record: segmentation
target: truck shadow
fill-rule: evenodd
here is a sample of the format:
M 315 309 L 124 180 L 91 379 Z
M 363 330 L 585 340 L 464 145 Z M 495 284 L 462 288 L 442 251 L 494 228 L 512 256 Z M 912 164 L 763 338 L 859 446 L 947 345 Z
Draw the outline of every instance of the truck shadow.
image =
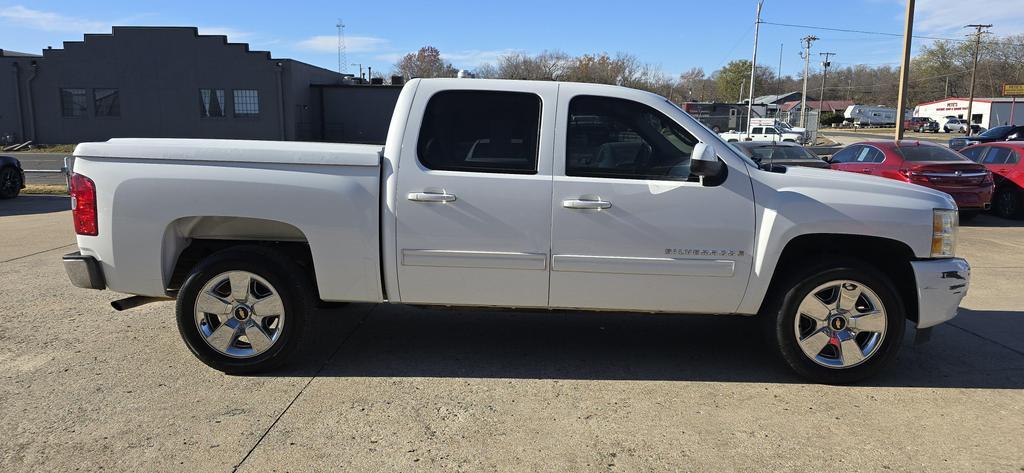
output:
M 1024 227 L 1024 220 L 1015 220 L 1002 218 L 989 213 L 979 215 L 970 221 L 961 221 L 961 226 L 966 227 Z
M 317 319 L 315 349 L 278 375 L 308 376 L 319 369 L 319 376 L 348 377 L 412 377 L 680 381 L 806 383 L 781 364 L 761 337 L 757 320 L 748 317 L 562 312 L 460 311 L 382 305 L 356 305 L 325 312 Z M 1024 389 L 1024 354 L 952 326 L 938 326 L 928 344 L 914 346 L 911 325 L 896 364 L 860 386 Z M 1022 317 L 1022 312 L 989 313 L 993 317 Z
M 0 200 L 0 217 L 39 214 L 66 211 L 71 209 L 70 199 L 68 196 L 46 195 L 22 195 L 13 199 Z

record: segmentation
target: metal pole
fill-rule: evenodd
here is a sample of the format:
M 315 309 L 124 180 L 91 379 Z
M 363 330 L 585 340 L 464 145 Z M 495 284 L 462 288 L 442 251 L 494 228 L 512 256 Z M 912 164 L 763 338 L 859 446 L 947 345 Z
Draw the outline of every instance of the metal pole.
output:
M 981 24 L 972 24 L 965 27 L 970 28 L 976 28 L 975 41 L 975 46 L 973 64 L 969 94 L 969 99 L 967 113 L 967 121 L 966 134 L 970 135 L 972 131 L 971 127 L 973 120 L 972 113 L 975 88 L 976 72 L 979 58 L 980 48 L 980 41 L 983 28 L 988 28 L 992 27 L 992 24 L 983 25 Z
M 835 55 L 835 53 L 830 52 L 818 53 L 826 58 L 822 63 L 823 67 L 823 72 L 821 90 L 819 99 L 818 116 L 819 126 L 820 128 L 821 114 L 823 111 L 825 106 L 824 102 L 825 94 L 825 87 L 827 75 L 827 70 L 830 64 L 828 60 L 831 55 Z
M 1016 95 L 1015 94 L 1012 98 L 1011 105 L 1009 123 L 1011 125 L 1015 125 L 1014 119 L 1014 115 L 1016 99 Z
M 754 44 L 751 64 L 750 83 L 748 94 L 747 121 L 747 129 L 749 132 L 752 115 L 752 109 L 755 84 L 756 63 L 757 55 L 758 40 L 760 20 L 760 15 L 764 0 L 759 0 L 757 5 L 755 23 Z
M 904 135 L 904 119 L 908 76 L 909 74 L 911 50 L 915 0 L 907 0 L 907 9 L 906 13 L 903 52 L 899 81 L 898 98 L 896 118 L 896 129 L 894 139 L 898 141 L 903 139 Z
M 801 105 L 800 126 L 806 128 L 806 104 L 807 88 L 809 68 L 809 54 L 811 43 L 819 38 L 811 35 L 805 37 L 801 40 L 805 45 L 805 50 L 802 54 L 805 60 L 805 64 L 803 76 L 803 85 L 801 101 Z
M 779 94 L 785 93 L 782 89 L 782 78 L 781 71 L 783 56 L 783 48 L 784 44 L 780 42 L 780 52 L 778 69 L 777 76 L 777 89 Z
M 743 79 L 743 81 L 741 81 L 741 89 L 740 87 L 737 103 L 741 103 L 742 101 L 742 97 L 746 82 L 746 79 Z

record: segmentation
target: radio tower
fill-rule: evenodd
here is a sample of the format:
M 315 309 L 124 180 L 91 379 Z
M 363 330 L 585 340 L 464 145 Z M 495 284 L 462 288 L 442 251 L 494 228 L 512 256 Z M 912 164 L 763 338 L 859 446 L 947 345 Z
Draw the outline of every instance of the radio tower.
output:
M 344 31 L 345 25 L 340 18 L 336 24 L 337 32 L 338 41 L 337 39 L 338 70 L 339 74 L 344 74 L 346 71 L 345 63 L 346 64 L 345 56 L 346 52 L 346 48 L 344 36 Z

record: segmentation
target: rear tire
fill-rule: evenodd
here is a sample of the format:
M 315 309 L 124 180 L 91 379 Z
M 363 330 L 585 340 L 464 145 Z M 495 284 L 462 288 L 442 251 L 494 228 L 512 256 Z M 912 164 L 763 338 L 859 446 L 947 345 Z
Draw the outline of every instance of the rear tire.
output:
M 905 317 L 904 306 L 894 285 L 887 276 L 871 266 L 855 260 L 832 257 L 816 267 L 799 272 L 780 284 L 774 283 L 761 315 L 766 336 L 784 362 L 799 375 L 814 382 L 830 384 L 847 384 L 870 377 L 892 362 L 900 347 L 904 333 Z
M 20 173 L 17 169 L 12 166 L 8 166 L 0 169 L 0 199 L 12 199 L 18 196 L 23 185 Z
M 995 214 L 1003 218 L 1010 219 L 1024 219 L 1024 190 L 1012 185 L 1007 185 L 997 191 L 992 203 L 992 209 Z
M 278 251 L 258 246 L 244 246 L 221 251 L 206 258 L 189 274 L 181 288 L 176 302 L 176 315 L 179 332 L 188 347 L 197 358 L 210 367 L 229 374 L 242 374 L 266 371 L 284 364 L 307 337 L 312 297 L 315 291 L 305 272 L 293 261 Z

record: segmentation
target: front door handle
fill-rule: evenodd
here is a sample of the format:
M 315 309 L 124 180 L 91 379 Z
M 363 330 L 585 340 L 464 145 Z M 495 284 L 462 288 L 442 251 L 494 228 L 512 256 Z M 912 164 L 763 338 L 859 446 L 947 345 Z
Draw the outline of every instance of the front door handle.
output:
M 416 202 L 441 203 L 456 202 L 456 195 L 445 192 L 438 193 L 434 192 L 412 192 L 407 195 L 408 200 Z
M 565 199 L 562 203 L 563 208 L 576 209 L 595 209 L 597 210 L 610 208 L 613 205 L 609 202 L 600 200 Z

